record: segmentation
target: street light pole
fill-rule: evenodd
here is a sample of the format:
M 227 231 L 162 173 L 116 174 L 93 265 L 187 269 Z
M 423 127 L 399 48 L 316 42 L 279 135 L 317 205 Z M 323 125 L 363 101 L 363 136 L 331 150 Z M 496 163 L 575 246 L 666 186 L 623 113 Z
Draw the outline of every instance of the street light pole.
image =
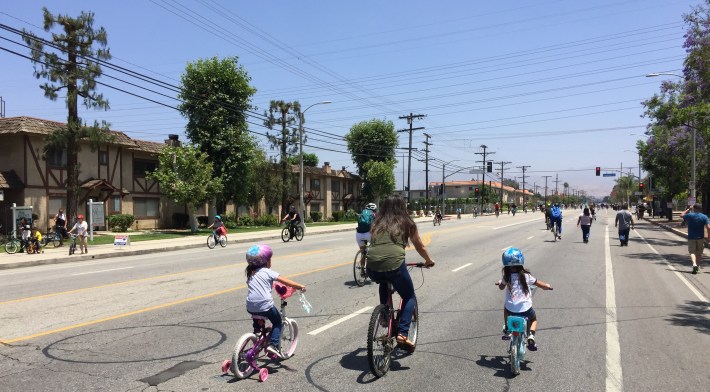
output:
M 301 112 L 299 116 L 299 158 L 300 164 L 299 177 L 299 208 L 301 212 L 302 222 L 305 221 L 305 214 L 304 191 L 304 174 L 303 151 L 303 125 L 304 115 L 307 110 L 314 106 L 322 104 L 329 104 L 333 101 L 322 101 L 311 105 Z

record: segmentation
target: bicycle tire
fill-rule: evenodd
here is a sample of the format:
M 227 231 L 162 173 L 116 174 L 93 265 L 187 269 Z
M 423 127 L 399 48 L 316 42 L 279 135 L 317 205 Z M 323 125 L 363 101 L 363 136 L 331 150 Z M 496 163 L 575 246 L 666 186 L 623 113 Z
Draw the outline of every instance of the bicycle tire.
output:
M 282 230 L 281 237 L 282 241 L 284 242 L 288 242 L 290 239 L 290 234 L 287 226 Z
M 519 345 L 518 341 L 522 341 L 522 338 L 519 336 L 514 338 L 511 342 L 510 349 L 510 365 L 511 375 L 515 376 L 519 375 L 520 371 L 520 362 L 518 353 Z
M 240 337 L 235 346 L 230 365 L 230 370 L 237 378 L 242 379 L 249 377 L 255 370 L 246 359 L 246 353 L 254 347 L 257 339 L 253 333 L 246 333 Z
M 419 320 L 418 319 L 418 303 L 416 297 L 414 297 L 414 309 L 410 326 L 408 336 L 409 340 L 416 346 L 409 350 L 407 350 L 410 354 L 414 352 L 416 348 L 418 333 Z
M 213 235 L 209 235 L 207 238 L 207 245 L 209 249 L 214 249 L 216 245 L 216 241 Z
M 294 355 L 296 348 L 298 344 L 298 326 L 297 321 L 289 318 L 285 318 L 283 322 L 280 340 L 280 346 L 282 355 L 282 359 L 287 359 Z
M 6 253 L 11 254 L 15 254 L 19 250 L 19 246 L 17 241 L 15 240 L 11 240 L 6 243 L 5 244 L 4 246 Z
M 353 274 L 355 283 L 360 287 L 364 286 L 367 279 L 367 275 L 366 272 L 365 267 L 361 261 L 364 256 L 361 248 L 356 254 L 353 264 Z
M 69 248 L 69 255 L 73 255 L 75 253 L 76 245 L 76 244 L 73 240 Z
M 61 234 L 54 234 L 52 237 L 52 242 L 54 248 L 59 247 L 62 242 Z
M 390 368 L 391 356 L 393 349 L 393 338 L 389 329 L 389 325 L 391 321 L 389 306 L 380 304 L 373 311 L 370 321 L 368 331 L 367 354 L 368 362 L 370 369 L 375 377 L 379 378 L 385 375 Z
M 301 226 L 297 226 L 295 229 L 295 237 L 297 241 L 301 241 L 302 240 L 304 236 L 304 232 L 302 227 Z
M 219 237 L 219 243 L 221 247 L 226 247 L 228 242 L 227 239 L 226 235 L 223 235 Z

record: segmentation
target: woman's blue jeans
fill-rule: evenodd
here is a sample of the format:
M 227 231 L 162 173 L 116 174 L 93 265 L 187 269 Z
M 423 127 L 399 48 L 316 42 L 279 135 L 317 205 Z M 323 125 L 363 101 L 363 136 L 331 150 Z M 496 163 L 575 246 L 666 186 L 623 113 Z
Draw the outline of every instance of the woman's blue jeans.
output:
M 581 225 L 582 232 L 584 241 L 588 241 L 589 239 L 591 225 Z
M 393 287 L 403 301 L 403 305 L 399 322 L 399 333 L 408 337 L 408 333 L 414 311 L 415 303 L 415 294 L 412 281 L 405 262 L 396 270 L 383 272 L 379 271 L 374 271 L 367 267 L 368 276 L 374 281 L 379 282 L 379 295 L 381 304 L 387 304 L 389 296 L 387 282 L 392 283 Z
M 263 312 L 248 312 L 253 315 L 267 317 L 272 325 L 271 344 L 280 349 L 280 338 L 282 326 L 282 321 L 281 316 L 279 312 L 274 305 L 270 310 Z M 253 327 L 255 333 L 259 331 L 261 327 L 259 325 L 259 320 L 253 320 Z

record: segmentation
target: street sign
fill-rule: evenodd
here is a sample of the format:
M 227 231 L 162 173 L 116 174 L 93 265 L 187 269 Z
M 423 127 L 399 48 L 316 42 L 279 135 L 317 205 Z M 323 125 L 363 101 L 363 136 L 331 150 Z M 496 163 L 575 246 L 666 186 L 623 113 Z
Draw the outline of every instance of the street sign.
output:
M 603 177 L 616 177 L 616 173 L 603 173 Z
M 693 206 L 696 202 L 696 198 L 694 197 L 688 197 L 687 201 L 687 205 L 689 206 Z
M 473 169 L 469 171 L 469 174 L 484 174 L 484 170 L 478 169 Z
M 639 191 L 634 192 L 634 195 L 637 196 L 642 196 L 643 194 L 643 192 Z

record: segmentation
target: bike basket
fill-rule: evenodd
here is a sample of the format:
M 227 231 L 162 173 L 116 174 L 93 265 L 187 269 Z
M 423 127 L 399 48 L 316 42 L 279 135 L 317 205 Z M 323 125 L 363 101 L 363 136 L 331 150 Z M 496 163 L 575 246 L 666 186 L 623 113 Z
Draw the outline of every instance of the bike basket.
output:
M 526 331 L 527 325 L 527 319 L 523 317 L 515 316 L 509 316 L 507 320 L 507 329 L 511 332 L 515 332 L 522 333 Z
M 278 282 L 274 282 L 273 285 L 274 290 L 275 290 L 282 300 L 288 298 L 294 293 L 295 289 L 292 287 L 284 285 Z

